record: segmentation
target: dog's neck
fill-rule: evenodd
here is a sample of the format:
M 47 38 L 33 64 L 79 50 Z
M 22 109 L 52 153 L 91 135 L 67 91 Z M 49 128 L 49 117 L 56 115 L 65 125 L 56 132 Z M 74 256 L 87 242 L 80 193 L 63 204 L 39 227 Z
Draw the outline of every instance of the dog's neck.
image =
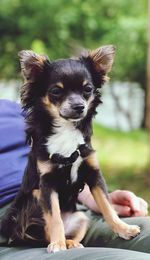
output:
M 62 119 L 57 119 L 55 120 L 53 125 L 52 134 L 48 137 L 47 142 L 46 144 L 48 153 L 51 155 L 58 153 L 63 156 L 66 157 L 72 156 L 71 155 L 72 153 L 77 150 L 78 146 L 85 143 L 84 138 L 82 132 L 78 129 L 76 127 L 74 122 L 69 121 Z

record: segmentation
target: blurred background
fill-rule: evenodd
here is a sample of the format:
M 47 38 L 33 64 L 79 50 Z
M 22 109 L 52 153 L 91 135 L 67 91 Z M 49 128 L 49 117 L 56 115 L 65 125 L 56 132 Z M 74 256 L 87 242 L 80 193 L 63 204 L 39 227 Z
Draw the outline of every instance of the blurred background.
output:
M 150 202 L 150 20 L 150 0 L 144 0 L 69 0 L 0 0 L 0 98 L 4 98 L 16 101 L 19 101 L 19 91 L 21 83 L 20 71 L 17 53 L 23 49 L 31 49 L 40 54 L 47 54 L 51 60 L 61 58 L 68 57 L 73 54 L 76 49 L 81 48 L 93 49 L 105 44 L 114 44 L 117 49 L 114 66 L 111 75 L 111 79 L 109 83 L 103 87 L 103 103 L 98 109 L 98 114 L 95 119 L 94 130 L 93 145 L 98 152 L 98 156 L 102 171 L 106 179 L 110 189 L 130 189 Z

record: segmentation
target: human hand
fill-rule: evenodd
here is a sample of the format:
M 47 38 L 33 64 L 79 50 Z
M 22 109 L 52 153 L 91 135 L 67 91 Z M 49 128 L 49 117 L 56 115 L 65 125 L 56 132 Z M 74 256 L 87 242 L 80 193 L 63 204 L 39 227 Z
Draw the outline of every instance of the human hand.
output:
M 114 208 L 118 214 L 119 216 L 126 217 L 130 217 L 134 216 L 138 217 L 145 216 L 148 214 L 148 203 L 143 199 L 139 197 L 138 197 L 132 192 L 125 190 L 116 190 L 110 193 L 109 194 L 109 199 Z

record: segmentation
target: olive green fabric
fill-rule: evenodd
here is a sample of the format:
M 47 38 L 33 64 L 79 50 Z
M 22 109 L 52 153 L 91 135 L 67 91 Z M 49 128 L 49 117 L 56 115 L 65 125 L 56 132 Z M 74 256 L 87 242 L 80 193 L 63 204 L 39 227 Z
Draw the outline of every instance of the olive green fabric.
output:
M 115 234 L 113 233 L 103 218 L 89 210 L 85 213 L 87 214 L 91 221 L 91 224 L 89 229 L 83 241 L 84 246 L 89 247 L 104 247 L 119 248 L 132 250 L 139 251 L 147 253 L 150 253 L 150 217 L 137 217 L 123 218 L 123 222 L 124 221 L 129 224 L 136 225 L 140 226 L 141 229 L 141 233 L 137 236 L 136 237 L 129 240 L 125 240 L 121 238 L 120 238 Z M 150 256 L 149 254 L 149 258 L 150 260 Z
M 84 208 L 85 213 L 91 219 L 91 224 L 87 233 L 83 241 L 82 242 L 86 248 L 82 249 L 73 249 L 60 252 L 53 254 L 49 254 L 46 252 L 46 248 L 14 248 L 6 246 L 6 239 L 0 235 L 0 260 L 8 260 L 12 259 L 19 260 L 43 260 L 47 259 L 52 260 L 67 259 L 74 260 L 111 260 L 136 260 L 150 260 L 150 242 L 150 217 L 136 218 L 130 218 L 124 219 L 127 223 L 140 225 L 141 229 L 141 234 L 134 238 L 128 241 L 120 238 L 112 232 L 106 223 L 101 216 L 94 213 Z M 0 217 L 4 214 L 8 206 L 1 208 L 0 211 Z M 97 246 L 99 248 L 93 248 Z M 124 249 L 130 249 L 128 250 L 122 250 Z M 138 253 L 137 251 L 142 251 Z
M 4 247 L 6 248 L 0 248 L 0 259 L 3 260 L 150 260 L 150 256 L 149 254 L 133 251 L 117 249 L 105 248 L 92 248 L 76 249 L 72 249 L 60 252 L 53 254 L 48 254 L 44 248 L 25 249 L 21 248 L 8 248 Z

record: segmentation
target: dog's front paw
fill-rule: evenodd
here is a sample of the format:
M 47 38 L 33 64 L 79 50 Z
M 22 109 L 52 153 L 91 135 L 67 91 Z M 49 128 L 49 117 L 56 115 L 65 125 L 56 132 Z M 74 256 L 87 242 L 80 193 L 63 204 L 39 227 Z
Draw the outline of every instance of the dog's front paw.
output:
M 80 243 L 73 240 L 67 239 L 66 242 L 67 249 L 76 248 L 83 248 L 84 246 Z
M 48 245 L 47 250 L 48 253 L 53 253 L 58 252 L 62 250 L 66 250 L 66 243 L 63 241 L 59 241 L 57 242 L 53 242 Z
M 140 227 L 136 225 L 131 225 L 126 224 L 122 225 L 119 229 L 118 227 L 118 231 L 117 229 L 116 232 L 118 235 L 118 236 L 127 240 L 128 240 L 136 236 L 140 233 Z

